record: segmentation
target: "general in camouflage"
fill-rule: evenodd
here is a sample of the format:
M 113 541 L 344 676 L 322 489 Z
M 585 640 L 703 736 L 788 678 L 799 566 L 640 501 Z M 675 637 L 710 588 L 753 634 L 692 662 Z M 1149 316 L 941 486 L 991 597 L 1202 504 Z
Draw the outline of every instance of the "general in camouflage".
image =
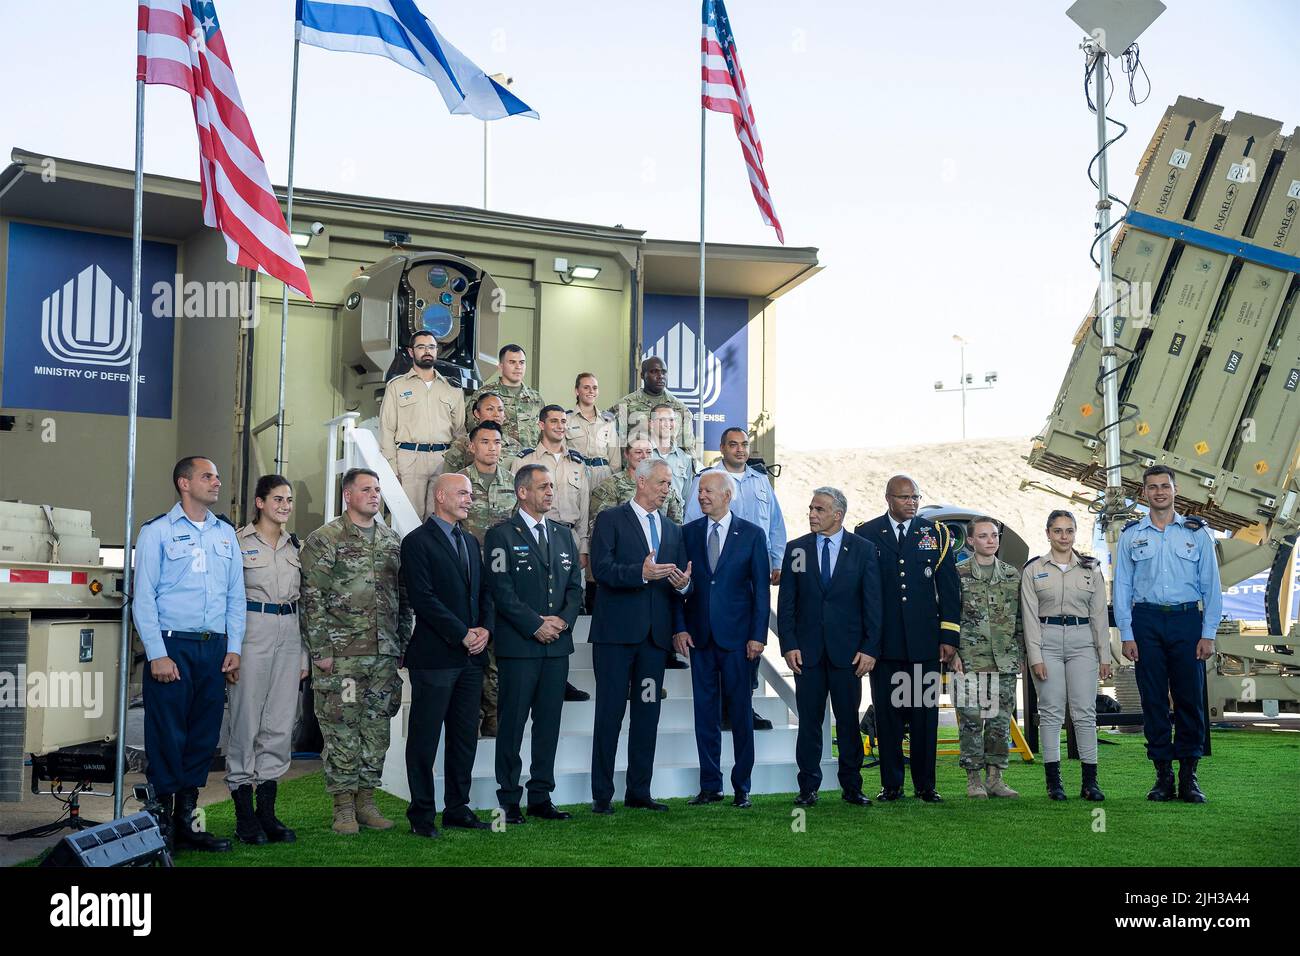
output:
M 493 471 L 483 473 L 473 463 L 459 472 L 469 478 L 471 484 L 472 498 L 468 516 L 462 523 L 463 528 L 473 535 L 482 547 L 487 530 L 510 517 L 514 510 L 517 500 L 514 492 L 513 477 L 509 468 L 503 462 L 498 462 Z
M 685 405 L 666 388 L 658 394 L 651 394 L 641 388 L 624 397 L 617 405 L 610 409 L 614 416 L 624 447 L 633 435 L 650 436 L 650 413 L 655 406 L 666 404 L 672 406 L 677 413 L 678 421 L 675 437 L 675 444 L 688 454 L 693 453 L 694 445 L 692 415 Z
M 457 439 L 444 454 L 444 466 L 447 473 L 462 471 L 473 463 L 473 455 L 469 445 L 468 436 Z M 523 449 L 515 439 L 503 433 L 502 438 L 501 461 L 512 461 Z
M 960 766 L 966 770 L 978 770 L 987 766 L 1005 769 L 1009 762 L 1011 721 L 1015 712 L 1017 680 L 1025 659 L 1020 609 L 1020 576 L 1016 569 L 995 558 L 993 566 L 981 567 L 972 556 L 957 567 L 962 599 L 959 655 L 965 674 L 956 676 L 953 687 L 960 742 Z
M 500 396 L 505 407 L 505 419 L 502 423 L 503 432 L 522 447 L 536 447 L 540 437 L 540 425 L 538 416 L 545 403 L 540 393 L 524 384 L 508 386 L 498 374 L 465 399 L 465 421 L 468 429 L 474 427 L 473 406 L 475 398 L 482 392 L 489 391 Z
M 323 765 L 327 793 L 340 793 L 379 788 L 381 782 L 385 758 L 390 742 L 390 721 L 399 711 L 402 700 L 402 684 L 395 657 L 388 655 L 335 657 L 331 674 L 324 674 L 314 665 L 312 669 L 314 706 L 324 742 Z
M 606 479 L 592 491 L 589 509 L 589 519 L 593 528 L 596 517 L 601 511 L 617 506 L 632 500 L 636 492 L 636 481 L 624 470 Z M 684 517 L 684 503 L 676 491 L 670 489 L 668 497 L 660 509 L 660 513 L 677 524 L 681 524 Z

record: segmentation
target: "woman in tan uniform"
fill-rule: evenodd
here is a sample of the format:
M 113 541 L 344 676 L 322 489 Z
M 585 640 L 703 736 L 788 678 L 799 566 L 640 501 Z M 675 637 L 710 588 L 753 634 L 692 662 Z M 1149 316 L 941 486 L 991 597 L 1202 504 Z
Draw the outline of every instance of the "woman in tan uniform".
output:
M 621 470 L 620 444 L 615 417 L 611 412 L 602 412 L 596 407 L 599 391 L 598 381 L 594 373 L 584 372 L 578 375 L 575 381 L 576 408 L 567 411 L 566 446 L 582 455 L 588 467 L 589 487 L 594 489 L 604 480 Z
M 297 835 L 275 817 L 277 781 L 290 766 L 292 729 L 295 721 L 299 684 L 307 673 L 307 657 L 299 632 L 298 604 L 301 574 L 298 540 L 285 528 L 293 510 L 293 492 L 288 480 L 279 474 L 260 477 L 255 490 L 256 520 L 237 533 L 242 555 L 247 606 L 247 621 L 239 681 L 229 686 L 229 737 L 227 747 L 227 779 L 236 808 L 236 835 L 243 843 L 293 842 Z
M 1070 511 L 1058 510 L 1050 513 L 1046 527 L 1050 552 L 1027 562 L 1021 576 L 1021 604 L 1026 652 L 1037 692 L 1041 748 L 1048 792 L 1052 800 L 1066 800 L 1060 774 L 1060 734 L 1067 708 L 1074 726 L 1082 767 L 1081 798 L 1097 802 L 1105 799 L 1097 781 L 1096 697 L 1099 677 L 1107 680 L 1111 672 L 1106 588 L 1097 559 L 1080 555 L 1074 548 L 1076 522 Z

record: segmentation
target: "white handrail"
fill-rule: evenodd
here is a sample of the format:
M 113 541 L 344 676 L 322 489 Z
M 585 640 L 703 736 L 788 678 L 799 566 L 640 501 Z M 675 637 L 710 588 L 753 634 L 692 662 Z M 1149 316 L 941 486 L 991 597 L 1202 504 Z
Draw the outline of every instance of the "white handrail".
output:
M 355 427 L 361 415 L 357 412 L 348 412 L 325 423 L 329 433 L 326 474 L 325 521 L 332 521 L 338 514 L 338 482 L 349 468 L 366 467 L 378 474 L 384 503 L 388 509 L 391 526 L 402 538 L 420 525 L 420 518 L 388 462 L 383 456 L 376 438 L 370 430 Z M 335 457 L 340 449 L 341 442 L 342 457 Z

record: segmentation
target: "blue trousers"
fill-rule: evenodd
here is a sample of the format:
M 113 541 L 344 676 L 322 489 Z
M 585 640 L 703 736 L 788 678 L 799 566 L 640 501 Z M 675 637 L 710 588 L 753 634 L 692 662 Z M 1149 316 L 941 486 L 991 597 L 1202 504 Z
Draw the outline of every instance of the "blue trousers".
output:
M 226 653 L 226 639 L 206 640 L 164 638 L 167 655 L 177 664 L 180 680 L 162 684 L 147 670 L 143 682 L 145 721 L 146 777 L 157 795 L 172 795 L 184 789 L 205 786 L 219 738 L 225 704 L 225 677 L 220 670 Z
M 693 691 L 694 723 L 700 767 L 700 787 L 702 791 L 722 791 L 721 754 L 722 734 L 721 725 L 723 699 L 732 718 L 734 758 L 731 779 L 733 792 L 749 794 L 752 770 L 755 759 L 750 664 L 744 649 L 726 650 L 711 641 L 706 646 L 693 648 L 690 655 Z
M 1196 659 L 1196 647 L 1201 635 L 1202 612 L 1195 608 L 1169 614 L 1139 605 L 1133 607 L 1133 632 L 1139 656 L 1136 666 L 1136 677 L 1142 703 L 1148 758 L 1153 761 L 1196 759 L 1202 755 L 1206 727 L 1205 700 L 1205 663 Z M 1174 718 L 1171 726 L 1167 701 L 1173 696 Z

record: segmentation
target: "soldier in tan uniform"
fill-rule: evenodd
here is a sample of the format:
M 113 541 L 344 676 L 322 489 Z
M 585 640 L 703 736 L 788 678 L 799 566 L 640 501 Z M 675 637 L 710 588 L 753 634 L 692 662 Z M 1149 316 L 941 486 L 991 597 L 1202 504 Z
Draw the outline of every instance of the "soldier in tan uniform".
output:
M 293 492 L 288 480 L 279 474 L 260 477 L 255 490 L 256 519 L 237 533 L 243 562 L 247 615 L 239 682 L 228 685 L 229 722 L 226 783 L 231 790 L 236 812 L 236 836 L 241 842 L 256 845 L 272 842 L 294 842 L 297 835 L 274 816 L 278 780 L 290 766 L 292 730 L 295 722 L 299 683 L 306 676 L 308 657 L 300 635 L 298 611 L 301 577 L 298 540 L 286 529 L 293 510 Z
M 540 393 L 524 384 L 526 365 L 526 355 L 522 347 L 516 344 L 507 344 L 499 350 L 499 373 L 468 397 L 463 414 L 467 425 L 471 422 L 473 402 L 481 392 L 491 391 L 499 395 L 505 406 L 505 416 L 502 425 L 503 433 L 516 441 L 523 447 L 535 447 L 539 437 L 538 414 L 544 402 Z
M 649 434 L 648 424 L 651 411 L 657 404 L 670 404 L 678 414 L 680 425 L 675 442 L 688 454 L 693 454 L 695 445 L 691 412 L 666 388 L 667 370 L 663 360 L 654 355 L 641 363 L 642 387 L 626 396 L 610 410 L 615 415 L 619 433 L 625 445 L 630 436 L 638 432 Z
M 473 402 L 472 409 L 474 420 L 471 429 L 479 423 L 485 421 L 494 421 L 502 426 L 501 441 L 501 461 L 510 462 L 523 448 L 515 439 L 504 433 L 505 407 L 500 396 L 493 392 L 479 392 Z M 469 466 L 473 459 L 469 446 L 469 439 L 467 435 L 456 439 L 444 455 L 444 469 L 446 473 L 458 472 Z
M 586 465 L 582 455 L 566 445 L 567 415 L 560 405 L 547 405 L 540 411 L 539 420 L 542 430 L 541 440 L 538 448 L 526 448 L 511 464 L 512 473 L 516 473 L 526 464 L 541 464 L 551 471 L 555 484 L 553 504 L 546 517 L 572 530 L 579 549 L 580 560 L 584 573 L 587 568 L 590 532 L 589 508 L 591 491 Z
M 576 408 L 568 410 L 566 440 L 568 447 L 582 455 L 587 465 L 590 486 L 594 489 L 604 480 L 621 469 L 620 444 L 615 415 L 611 412 L 601 412 L 596 404 L 599 394 L 599 383 L 594 373 L 584 372 L 578 375 L 575 381 Z
M 470 436 L 470 450 L 473 456 L 471 464 L 459 473 L 468 477 L 471 485 L 472 501 L 462 527 L 472 534 L 482 548 L 487 530 L 511 517 L 516 503 L 513 476 L 509 468 L 501 461 L 501 425 L 492 421 L 483 421 L 476 426 Z M 493 647 L 489 644 L 484 669 L 480 710 L 480 736 L 496 738 L 498 727 L 498 670 Z
M 431 332 L 421 331 L 413 335 L 410 350 L 414 364 L 410 372 L 387 382 L 380 410 L 380 449 L 398 478 L 412 505 L 423 520 L 432 509 L 433 482 L 444 470 L 443 456 L 453 441 L 465 434 L 462 391 L 436 372 L 437 342 Z
M 1041 747 L 1049 797 L 1054 800 L 1067 799 L 1060 777 L 1060 733 L 1068 709 L 1075 731 L 1082 771 L 1081 798 L 1097 802 L 1105 799 L 1097 781 L 1096 697 L 1099 677 L 1107 680 L 1111 675 L 1108 610 L 1105 584 L 1098 561 L 1074 551 L 1076 522 L 1070 511 L 1058 510 L 1050 513 L 1046 529 L 1051 551 L 1028 562 L 1022 570 L 1021 597 L 1026 653 L 1038 696 Z

